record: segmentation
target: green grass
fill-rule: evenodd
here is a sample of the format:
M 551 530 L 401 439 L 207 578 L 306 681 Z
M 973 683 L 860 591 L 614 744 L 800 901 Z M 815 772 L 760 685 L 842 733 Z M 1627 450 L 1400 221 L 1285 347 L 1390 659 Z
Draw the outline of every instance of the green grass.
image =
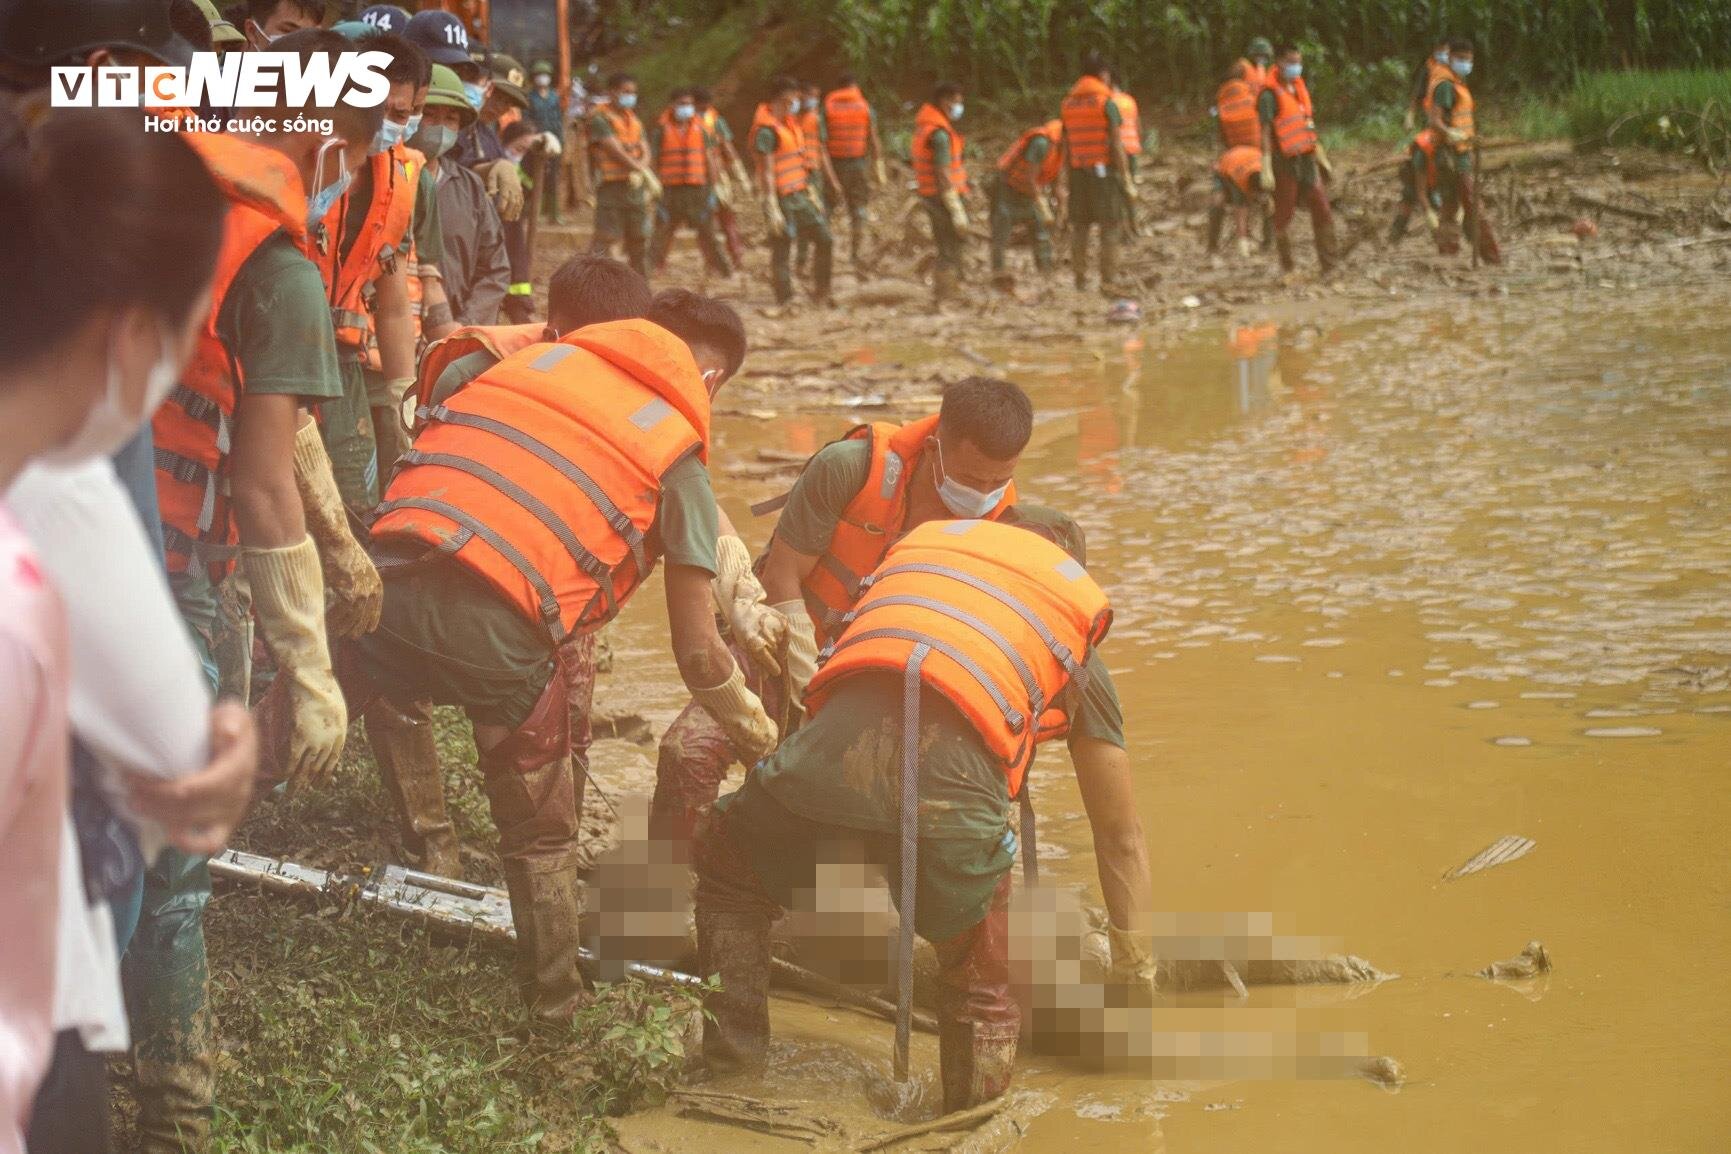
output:
M 1638 144 L 1695 155 L 1716 172 L 1731 165 L 1731 70 L 1687 70 L 1596 72 L 1583 75 L 1567 98 L 1567 120 L 1570 133 L 1581 145 Z
M 649 52 L 628 56 L 624 66 L 638 78 L 641 108 L 660 110 L 673 88 L 694 83 L 711 83 L 728 72 L 737 58 L 744 54 L 759 31 L 760 13 L 751 5 L 740 5 L 711 22 L 680 28 L 662 28 Z M 756 70 L 763 81 L 778 71 L 794 50 L 783 53 L 768 51 Z

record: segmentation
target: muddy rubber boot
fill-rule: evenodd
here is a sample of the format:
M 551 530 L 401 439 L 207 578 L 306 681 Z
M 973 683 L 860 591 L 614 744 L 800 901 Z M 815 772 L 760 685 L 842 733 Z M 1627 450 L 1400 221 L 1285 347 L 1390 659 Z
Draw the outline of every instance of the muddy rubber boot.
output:
M 1102 294 L 1110 296 L 1123 295 L 1118 282 L 1119 237 L 1116 229 L 1102 229 L 1100 256 L 1100 287 Z
M 447 813 L 444 783 L 428 706 L 419 703 L 402 712 L 385 699 L 378 699 L 365 712 L 366 731 L 381 776 L 396 805 L 404 848 L 418 870 L 450 878 L 462 878 L 459 842 Z
M 1225 218 L 1225 210 L 1223 206 L 1214 205 L 1209 208 L 1207 224 L 1206 241 L 1207 252 L 1212 255 L 1218 251 L 1220 238 Z
M 1314 225 L 1315 240 L 1321 271 L 1325 274 L 1333 270 L 1338 265 L 1340 251 L 1335 228 L 1332 218 Z
M 136 1076 L 135 1097 L 138 1105 L 137 1148 L 143 1154 L 200 1154 L 209 1148 L 215 1085 L 214 1023 L 208 1001 L 208 971 L 201 913 L 209 893 L 206 861 L 170 848 L 165 850 L 147 874 L 144 912 L 125 957 L 123 969 Z
M 484 787 L 500 838 L 500 854 L 517 937 L 514 973 L 531 1019 L 549 1022 L 564 1022 L 588 1000 L 588 991 L 578 967 L 580 940 L 580 886 L 578 875 L 576 796 L 571 758 L 563 753 L 535 765 L 536 758 L 511 749 L 513 738 L 483 757 Z
M 933 298 L 935 303 L 941 304 L 958 298 L 960 282 L 957 273 L 952 269 L 939 265 L 933 271 Z
M 1479 256 L 1484 263 L 1491 265 L 1500 265 L 1502 261 L 1500 248 L 1489 220 L 1481 216 L 1477 222 L 1477 232 L 1479 244 Z
M 1088 250 L 1088 230 L 1086 226 L 1076 226 L 1072 225 L 1071 249 L 1072 269 L 1075 288 L 1079 291 L 1085 291 L 1088 286 L 1087 260 Z
M 703 1027 L 702 1054 L 710 1070 L 716 1074 L 761 1073 L 765 1065 L 770 1029 L 768 1002 L 771 958 L 770 920 L 761 913 L 733 911 L 701 910 L 695 916 L 701 974 L 720 976 L 720 990 L 705 999 L 708 1014 Z
M 1280 270 L 1284 273 L 1291 273 L 1295 268 L 1295 262 L 1293 256 L 1290 235 L 1284 231 L 1275 233 L 1275 245 L 1278 257 Z
M 1013 1025 L 945 1021 L 939 1024 L 940 1069 L 944 1113 L 952 1113 L 971 1108 L 992 1100 L 1006 1092 L 1012 1080 L 1019 1041 L 1019 1028 Z
M 1387 243 L 1391 246 L 1398 244 L 1404 237 L 1408 230 L 1410 218 L 1406 213 L 1395 216 L 1391 224 L 1387 239 Z

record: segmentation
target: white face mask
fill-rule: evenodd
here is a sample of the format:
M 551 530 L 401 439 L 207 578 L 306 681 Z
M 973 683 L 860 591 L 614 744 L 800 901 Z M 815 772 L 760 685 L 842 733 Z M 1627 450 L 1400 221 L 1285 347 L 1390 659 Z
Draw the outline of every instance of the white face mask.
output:
M 173 390 L 178 380 L 179 366 L 173 354 L 172 342 L 164 335 L 162 352 L 147 374 L 143 410 L 137 413 L 127 413 L 123 402 L 124 383 L 111 349 L 107 369 L 104 394 L 94 402 L 86 414 L 84 422 L 68 441 L 40 457 L 49 464 L 71 465 L 109 456 L 125 445 L 152 416 L 157 408 Z
M 947 470 L 943 469 L 941 443 L 935 443 L 934 476 L 940 471 L 944 474 L 937 482 L 938 495 L 945 506 L 951 513 L 960 518 L 980 518 L 991 512 L 1001 501 L 1007 491 L 1008 483 L 989 492 L 982 492 L 960 483 L 947 475 Z

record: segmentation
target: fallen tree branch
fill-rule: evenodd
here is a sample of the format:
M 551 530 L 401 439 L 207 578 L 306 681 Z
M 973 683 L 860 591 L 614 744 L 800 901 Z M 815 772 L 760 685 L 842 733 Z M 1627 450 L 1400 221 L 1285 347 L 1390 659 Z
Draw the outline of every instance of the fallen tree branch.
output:
M 1008 1098 L 1000 1097 L 975 1107 L 944 1115 L 938 1118 L 886 1132 L 856 1144 L 852 1149 L 858 1154 L 878 1150 L 902 1141 L 927 1134 L 955 1130 L 970 1129 L 994 1117 L 1008 1104 Z

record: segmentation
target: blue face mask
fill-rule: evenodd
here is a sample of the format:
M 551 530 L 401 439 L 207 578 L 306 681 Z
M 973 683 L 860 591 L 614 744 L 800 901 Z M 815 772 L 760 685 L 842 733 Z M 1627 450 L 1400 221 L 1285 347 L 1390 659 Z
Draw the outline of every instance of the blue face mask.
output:
M 466 83 L 463 86 L 465 97 L 472 108 L 478 112 L 481 108 L 486 94 L 483 85 L 476 83 Z
M 637 102 L 637 95 L 634 93 L 626 93 L 620 95 L 616 98 L 616 102 L 619 107 L 628 110 L 634 109 Z
M 1473 61 L 1469 59 L 1451 59 L 1450 66 L 1457 76 L 1464 78 L 1471 74 L 1473 66 Z
M 419 112 L 410 117 L 406 123 L 404 130 L 404 140 L 413 137 L 419 130 L 423 117 Z
M 1302 76 L 1303 68 L 1302 63 L 1287 63 L 1281 65 L 1281 73 L 1284 78 L 1288 80 L 1297 80 Z
M 1435 59 L 1440 63 L 1447 65 L 1451 62 L 1447 49 L 1435 52 Z
M 1008 483 L 990 492 L 984 493 L 955 481 L 944 472 L 944 476 L 937 483 L 938 494 L 942 502 L 951 513 L 962 518 L 982 518 L 998 505 L 1007 491 Z M 942 457 L 941 444 L 934 442 L 936 448 L 934 462 L 934 475 L 942 469 Z
M 673 113 L 675 120 L 682 122 L 690 121 L 695 116 L 695 111 L 694 107 L 687 105 L 676 105 L 673 109 Z
M 308 198 L 307 221 L 309 229 L 316 229 L 328 214 L 349 186 L 352 176 L 345 167 L 338 179 L 327 185 L 322 185 Z M 335 151 L 339 166 L 345 163 L 341 151 L 342 141 L 332 138 L 321 147 L 315 166 L 315 185 L 319 185 L 324 176 L 327 159 Z
M 964 106 L 961 102 L 957 102 L 950 105 L 948 112 L 948 117 L 952 122 L 957 121 L 962 118 L 964 111 Z
M 411 140 L 411 145 L 431 159 L 436 159 L 442 156 L 454 146 L 457 138 L 457 130 L 447 125 L 433 125 L 421 130 Z
M 388 119 L 382 122 L 369 149 L 369 154 L 374 155 L 387 151 L 399 143 L 407 139 L 410 133 L 408 124 L 399 124 Z

